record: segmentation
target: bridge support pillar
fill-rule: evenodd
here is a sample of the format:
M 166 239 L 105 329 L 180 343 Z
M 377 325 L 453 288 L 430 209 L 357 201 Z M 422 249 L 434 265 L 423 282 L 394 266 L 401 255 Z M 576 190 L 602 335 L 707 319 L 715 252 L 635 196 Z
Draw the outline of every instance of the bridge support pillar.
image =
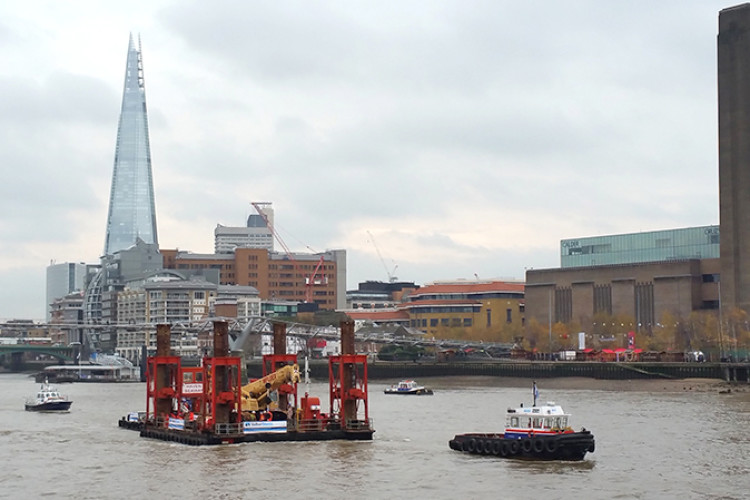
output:
M 23 371 L 24 365 L 24 352 L 11 352 L 11 357 L 10 370 L 13 372 L 19 372 Z

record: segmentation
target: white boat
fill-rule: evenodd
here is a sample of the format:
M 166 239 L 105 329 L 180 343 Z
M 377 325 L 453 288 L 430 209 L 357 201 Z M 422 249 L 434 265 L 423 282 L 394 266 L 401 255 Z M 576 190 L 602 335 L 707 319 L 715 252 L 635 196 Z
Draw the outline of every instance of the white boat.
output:
M 72 403 L 68 398 L 69 397 L 61 395 L 56 388 L 45 381 L 41 386 L 35 398 L 31 398 L 26 401 L 25 406 L 25 411 L 52 412 L 68 412 Z
M 433 393 L 432 389 L 419 385 L 413 380 L 403 380 L 396 384 L 395 384 L 390 387 L 385 389 L 383 393 L 387 394 L 417 395 L 432 395 Z

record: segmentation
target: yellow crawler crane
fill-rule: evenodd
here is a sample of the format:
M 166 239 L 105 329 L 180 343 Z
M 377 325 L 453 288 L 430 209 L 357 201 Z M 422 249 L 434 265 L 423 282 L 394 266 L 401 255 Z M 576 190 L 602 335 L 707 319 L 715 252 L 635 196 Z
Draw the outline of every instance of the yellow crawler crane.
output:
M 297 364 L 284 366 L 276 371 L 262 378 L 244 385 L 241 389 L 242 412 L 252 412 L 260 410 L 265 410 L 272 401 L 268 394 L 276 390 L 284 384 L 298 383 L 300 379 L 299 369 Z

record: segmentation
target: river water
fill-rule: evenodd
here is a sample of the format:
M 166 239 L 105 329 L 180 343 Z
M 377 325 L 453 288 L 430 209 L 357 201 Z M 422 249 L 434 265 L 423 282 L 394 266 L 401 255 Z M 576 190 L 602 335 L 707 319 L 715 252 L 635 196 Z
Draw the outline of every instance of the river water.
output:
M 502 430 L 505 409 L 531 400 L 530 388 L 505 387 L 500 379 L 471 377 L 432 378 L 419 381 L 435 389 L 435 396 L 409 397 L 383 395 L 386 382 L 370 382 L 370 414 L 376 430 L 373 442 L 251 443 L 212 447 L 194 447 L 140 438 L 137 432 L 119 429 L 116 421 L 130 410 L 145 410 L 145 384 L 60 384 L 59 389 L 74 401 L 70 414 L 38 414 L 24 411 L 23 401 L 39 388 L 32 378 L 21 374 L 0 374 L 0 498 L 146 499 L 151 498 L 205 499 L 304 498 L 345 499 L 467 499 L 490 498 L 598 499 L 750 499 L 750 393 L 610 391 L 600 390 L 545 390 L 544 381 L 538 381 L 542 400 L 553 400 L 573 415 L 573 426 L 590 428 L 596 439 L 596 451 L 581 462 L 569 463 L 516 461 L 464 454 L 450 450 L 447 441 L 458 433 Z M 327 383 L 312 382 L 310 393 L 327 402 Z

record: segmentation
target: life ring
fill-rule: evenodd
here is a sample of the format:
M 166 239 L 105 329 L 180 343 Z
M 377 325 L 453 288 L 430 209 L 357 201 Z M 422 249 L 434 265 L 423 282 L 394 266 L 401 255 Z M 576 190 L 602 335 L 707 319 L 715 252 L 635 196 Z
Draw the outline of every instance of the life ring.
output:
M 545 450 L 549 453 L 554 453 L 557 451 L 558 447 L 558 443 L 556 439 L 552 438 L 552 439 L 547 440 L 545 444 Z
M 476 439 L 472 438 L 464 443 L 463 446 L 463 450 L 470 453 L 474 453 L 476 449 Z
M 524 438 L 521 443 L 521 449 L 526 453 L 528 453 L 532 451 L 532 447 L 533 447 L 531 439 L 525 438 Z
M 534 452 L 539 453 L 541 453 L 544 449 L 544 442 L 543 440 L 538 438 L 534 438 L 533 440 L 532 438 L 532 445 Z
M 510 455 L 514 455 L 518 453 L 520 446 L 520 444 L 518 440 L 512 440 L 508 443 L 508 451 Z

